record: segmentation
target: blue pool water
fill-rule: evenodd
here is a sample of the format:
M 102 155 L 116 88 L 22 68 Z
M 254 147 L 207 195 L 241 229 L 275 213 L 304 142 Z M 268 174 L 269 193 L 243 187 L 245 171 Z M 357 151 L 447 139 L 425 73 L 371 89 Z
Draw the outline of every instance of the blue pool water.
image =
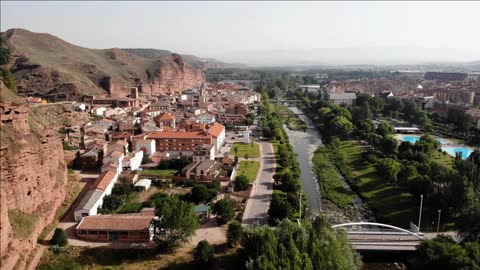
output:
M 420 136 L 416 135 L 410 135 L 406 136 L 402 136 L 401 139 L 402 141 L 406 141 L 411 143 L 413 144 L 420 139 Z M 446 144 L 446 140 L 441 138 L 436 138 L 438 137 L 434 138 L 442 144 L 442 145 Z
M 473 151 L 473 149 L 466 147 L 459 146 L 455 147 L 451 146 L 445 146 L 448 142 L 444 139 L 436 137 L 435 139 L 441 143 L 442 145 L 442 150 L 447 152 L 448 154 L 452 156 L 456 156 L 456 152 L 461 154 L 461 158 L 464 159 L 468 158 Z M 409 142 L 413 144 L 420 139 L 420 135 L 407 135 L 400 138 L 402 139 L 400 140 Z
M 452 156 L 455 156 L 457 152 L 458 153 L 461 153 L 461 158 L 464 159 L 468 158 L 473 151 L 471 148 L 465 147 L 442 147 L 442 149 Z

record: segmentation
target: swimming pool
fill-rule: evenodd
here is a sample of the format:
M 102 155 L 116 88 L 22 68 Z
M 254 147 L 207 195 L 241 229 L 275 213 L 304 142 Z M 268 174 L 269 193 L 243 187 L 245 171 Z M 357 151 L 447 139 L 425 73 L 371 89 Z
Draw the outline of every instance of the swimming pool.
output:
M 461 158 L 464 159 L 468 158 L 473 151 L 473 149 L 469 147 L 463 146 L 446 146 L 447 144 L 447 140 L 439 137 L 435 137 L 436 140 L 440 142 L 442 146 L 441 149 L 446 152 L 450 155 L 455 157 L 457 152 L 461 154 Z M 419 140 L 421 136 L 417 135 L 402 135 L 401 137 L 400 135 L 400 140 L 412 143 L 413 144 Z
M 460 153 L 461 154 L 461 158 L 464 159 L 468 158 L 473 151 L 472 148 L 459 146 L 460 147 L 442 147 L 442 149 L 452 156 L 456 156 L 456 153 Z
M 417 135 L 405 135 L 400 137 L 400 139 L 403 141 L 409 142 L 413 144 L 420 139 L 421 136 Z M 447 144 L 447 141 L 444 139 L 437 137 L 434 138 L 443 145 Z

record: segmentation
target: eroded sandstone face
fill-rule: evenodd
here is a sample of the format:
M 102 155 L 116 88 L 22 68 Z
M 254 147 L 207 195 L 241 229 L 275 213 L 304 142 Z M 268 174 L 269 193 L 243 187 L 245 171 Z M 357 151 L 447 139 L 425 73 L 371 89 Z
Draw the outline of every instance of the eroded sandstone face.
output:
M 175 93 L 181 92 L 189 88 L 194 87 L 199 88 L 205 81 L 205 77 L 203 71 L 195 69 L 187 64 L 185 64 L 181 56 L 177 54 L 172 54 L 168 60 L 173 60 L 174 65 L 164 65 L 150 74 L 149 84 L 145 88 L 150 90 L 149 94 L 156 95 L 168 93 Z
M 2 111 L 0 159 L 0 188 L 1 196 L 0 245 L 1 269 L 24 269 L 31 252 L 35 248 L 38 236 L 46 226 L 52 222 L 56 212 L 62 203 L 66 194 L 67 174 L 62 145 L 60 140 L 53 130 L 48 129 L 31 118 L 29 120 L 29 111 L 27 107 L 22 106 L 12 109 L 23 113 L 14 114 L 13 121 L 5 121 L 5 107 L 2 103 Z M 29 218 L 34 221 L 22 235 L 18 234 L 16 228 L 17 224 L 9 218 L 16 213 Z

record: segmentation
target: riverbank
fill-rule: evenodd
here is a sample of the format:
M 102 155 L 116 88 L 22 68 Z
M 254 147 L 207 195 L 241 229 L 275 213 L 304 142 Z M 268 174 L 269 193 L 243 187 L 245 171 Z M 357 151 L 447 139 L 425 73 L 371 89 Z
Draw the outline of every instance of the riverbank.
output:
M 296 107 L 289 107 L 290 111 L 296 114 L 307 126 L 307 130 L 303 131 L 296 131 L 285 128 L 301 169 L 301 181 L 302 187 L 306 195 L 309 207 L 314 212 L 322 212 L 328 219 L 331 223 L 341 223 L 359 221 L 376 221 L 373 214 L 362 201 L 360 197 L 351 190 L 347 180 L 343 177 L 342 173 L 333 162 L 335 160 L 339 161 L 340 157 L 332 157 L 324 147 L 320 134 L 312 122 L 301 110 Z

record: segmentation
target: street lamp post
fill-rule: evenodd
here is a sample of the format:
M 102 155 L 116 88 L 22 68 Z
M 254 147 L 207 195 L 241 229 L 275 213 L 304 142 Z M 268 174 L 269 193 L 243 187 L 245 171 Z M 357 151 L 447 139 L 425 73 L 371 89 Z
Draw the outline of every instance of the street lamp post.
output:
M 441 209 L 438 210 L 438 214 L 437 229 L 437 235 L 439 232 L 440 223 L 441 213 Z
M 421 200 L 420 205 L 419 218 L 418 225 L 418 229 L 420 232 L 421 220 L 422 213 L 423 201 L 423 195 L 424 194 L 420 195 Z

